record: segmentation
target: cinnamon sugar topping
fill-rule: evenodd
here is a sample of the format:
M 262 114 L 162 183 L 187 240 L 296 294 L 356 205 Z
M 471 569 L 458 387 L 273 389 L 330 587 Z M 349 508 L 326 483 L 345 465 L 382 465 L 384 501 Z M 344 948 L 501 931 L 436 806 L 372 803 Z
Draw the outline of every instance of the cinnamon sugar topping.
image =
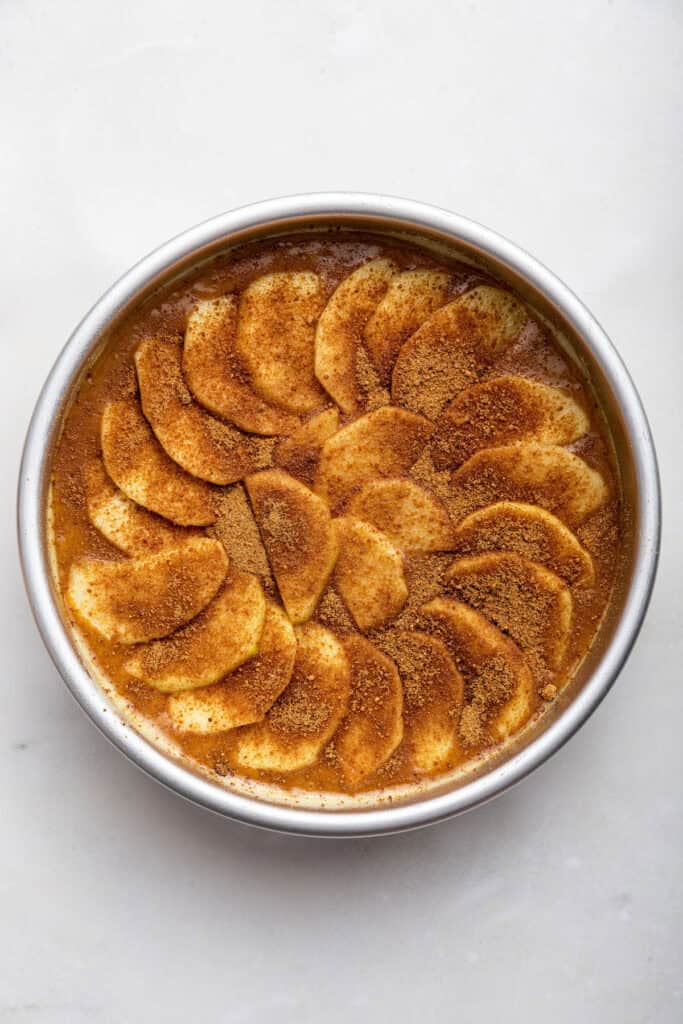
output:
M 208 532 L 220 540 L 228 553 L 235 567 L 259 575 L 268 593 L 274 593 L 274 584 L 267 557 L 244 488 L 241 484 L 236 484 L 220 492 L 215 501 L 216 521 Z

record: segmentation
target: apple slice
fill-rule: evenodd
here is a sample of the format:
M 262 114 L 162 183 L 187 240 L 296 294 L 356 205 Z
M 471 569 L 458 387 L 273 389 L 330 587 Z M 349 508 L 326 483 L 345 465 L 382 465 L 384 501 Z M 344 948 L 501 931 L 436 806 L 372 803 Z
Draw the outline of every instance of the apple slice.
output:
M 364 415 L 330 437 L 323 446 L 315 479 L 314 490 L 335 509 L 357 489 L 369 480 L 379 477 L 396 477 L 404 473 L 415 463 L 428 441 L 434 427 L 424 418 L 394 407 L 386 407 Z
M 446 508 L 438 499 L 413 481 L 404 478 L 373 481 L 365 485 L 349 502 L 348 513 L 371 524 L 388 536 L 394 544 L 406 550 L 430 552 L 451 550 L 453 545 L 453 529 Z
M 131 500 L 173 522 L 183 526 L 211 524 L 215 518 L 213 503 L 214 493 L 210 486 L 186 473 L 169 458 L 160 446 L 135 400 L 122 400 L 109 403 L 104 410 L 101 423 L 101 442 L 104 464 L 109 477 Z
M 431 444 L 434 465 L 438 470 L 459 465 L 480 449 L 529 440 L 548 445 L 564 445 L 575 441 L 590 429 L 590 418 L 569 391 L 518 376 L 502 376 L 475 385 L 458 395 L 439 417 Z
M 403 692 L 397 668 L 393 661 L 363 637 L 349 636 L 342 641 L 349 665 L 351 690 L 348 711 L 334 737 L 332 747 L 347 785 L 354 787 L 385 763 L 401 742 L 403 735 Z
M 515 297 L 499 288 L 480 286 L 465 293 L 439 309 L 404 343 L 397 357 L 392 376 L 392 399 L 398 404 L 433 419 L 438 417 L 447 403 L 461 391 L 475 383 L 490 361 L 517 337 L 528 317 L 526 309 Z
M 608 488 L 600 473 L 588 466 L 583 459 L 558 446 L 546 446 L 533 442 L 481 450 L 466 462 L 452 475 L 449 508 L 452 518 L 457 521 L 483 506 L 504 500 L 539 505 L 555 515 L 571 528 L 576 526 L 605 503 L 608 498 Z
M 247 726 L 237 734 L 234 755 L 238 768 L 259 771 L 287 773 L 306 767 L 316 762 L 321 752 L 336 730 L 347 709 L 349 694 L 349 666 L 343 646 L 333 633 L 316 623 L 309 623 L 296 629 L 297 651 L 291 681 L 262 722 Z
M 215 484 L 224 485 L 232 483 L 270 462 L 270 442 L 247 436 L 236 428 L 213 417 L 193 400 L 182 376 L 182 351 L 174 342 L 151 337 L 140 344 L 134 354 L 143 412 L 165 452 L 189 474 Z
M 362 343 L 363 331 L 368 320 L 385 294 L 398 267 L 389 259 L 376 259 L 364 264 L 342 280 L 329 300 L 318 321 L 315 339 L 315 373 L 318 380 L 332 398 L 345 413 L 356 414 L 363 404 L 363 395 L 357 379 L 356 362 L 357 347 Z
M 404 695 L 403 714 L 405 731 L 404 742 L 412 769 L 422 773 L 429 773 L 441 770 L 460 756 L 459 725 L 464 702 L 464 682 L 449 652 L 441 640 L 418 630 L 392 632 L 388 638 L 390 652 L 399 669 Z
M 246 485 L 254 513 L 280 594 L 289 616 L 294 623 L 301 623 L 310 618 L 329 579 L 337 556 L 337 541 L 328 507 L 322 500 L 304 485 L 282 470 L 273 468 L 247 478 Z
M 472 555 L 496 550 L 514 552 L 546 566 L 571 585 L 590 586 L 595 578 L 593 560 L 574 535 L 558 518 L 539 506 L 503 501 L 485 507 L 467 516 L 456 529 L 453 550 L 459 555 Z
M 266 401 L 296 414 L 310 412 L 325 404 L 325 396 L 314 375 L 314 348 L 316 323 L 324 305 L 321 283 L 318 275 L 307 271 L 269 273 L 258 278 L 244 290 L 240 301 L 236 348 L 250 375 L 253 385 Z
M 165 548 L 177 546 L 194 534 L 194 530 L 177 527 L 134 503 L 117 488 L 107 475 L 101 459 L 95 458 L 85 467 L 84 477 L 88 518 L 98 531 L 114 546 L 130 555 L 141 555 L 155 553 Z
M 458 558 L 447 571 L 446 578 L 461 599 L 474 607 L 515 640 L 532 667 L 539 672 L 546 668 L 552 670 L 559 668 L 564 657 L 571 629 L 573 604 L 570 591 L 561 579 L 545 567 L 513 552 L 493 552 L 475 556 Z
M 272 601 L 267 601 L 258 654 L 233 671 L 217 684 L 174 694 L 169 701 L 168 710 L 173 726 L 177 731 L 208 735 L 261 721 L 288 684 L 292 674 L 297 647 L 294 629 L 283 610 Z
M 384 383 L 388 383 L 395 359 L 404 341 L 433 313 L 446 302 L 451 282 L 450 276 L 445 272 L 424 269 L 401 272 L 393 277 L 385 294 L 365 327 L 365 342 L 372 361 Z
M 125 664 L 125 668 L 133 677 L 162 692 L 171 693 L 211 685 L 257 654 L 265 615 L 265 598 L 258 578 L 250 573 L 232 572 L 217 595 L 204 610 L 185 627 L 172 635 L 138 648 Z
M 460 726 L 460 737 L 464 747 L 477 747 L 488 742 L 499 742 L 518 731 L 530 718 L 538 704 L 532 675 L 524 658 L 516 644 L 473 608 L 458 601 L 437 598 L 422 607 L 421 612 L 434 623 L 441 638 L 452 655 L 465 683 L 467 701 L 463 709 Z
M 334 526 L 339 548 L 334 578 L 337 589 L 359 629 L 364 632 L 381 626 L 397 615 L 409 597 L 405 580 L 401 553 L 387 536 L 368 523 L 350 516 L 334 519 Z
M 192 310 L 188 318 L 184 342 L 182 367 L 185 379 L 196 400 L 212 413 L 234 424 L 242 430 L 261 435 L 278 435 L 291 433 L 297 426 L 297 418 L 268 404 L 252 389 L 247 372 L 236 351 L 236 341 L 238 318 L 238 301 L 236 295 L 230 294 L 218 298 L 199 302 Z
M 328 408 L 304 423 L 287 438 L 283 439 L 278 445 L 273 454 L 273 462 L 280 468 L 285 470 L 308 485 L 312 484 L 322 448 L 326 440 L 337 431 L 339 415 L 337 408 Z
M 70 570 L 67 593 L 69 605 L 86 623 L 106 638 L 124 644 L 140 643 L 167 635 L 194 618 L 215 596 L 226 575 L 228 560 L 222 545 L 216 540 L 200 537 L 187 540 L 182 546 L 144 557 L 122 561 L 85 560 L 74 563 Z

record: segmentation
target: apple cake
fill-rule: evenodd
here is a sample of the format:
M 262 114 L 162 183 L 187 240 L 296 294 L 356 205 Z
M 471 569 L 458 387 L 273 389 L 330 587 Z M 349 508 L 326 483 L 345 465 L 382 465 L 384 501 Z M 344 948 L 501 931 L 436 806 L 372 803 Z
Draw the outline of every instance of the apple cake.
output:
M 74 392 L 54 454 L 49 517 L 54 572 L 70 627 L 89 669 L 139 729 L 213 778 L 311 794 L 389 794 L 479 764 L 542 715 L 562 691 L 589 649 L 609 601 L 620 542 L 619 486 L 608 431 L 587 378 L 557 334 L 508 287 L 478 266 L 406 239 L 336 230 L 253 241 L 200 264 L 145 299 L 115 327 Z

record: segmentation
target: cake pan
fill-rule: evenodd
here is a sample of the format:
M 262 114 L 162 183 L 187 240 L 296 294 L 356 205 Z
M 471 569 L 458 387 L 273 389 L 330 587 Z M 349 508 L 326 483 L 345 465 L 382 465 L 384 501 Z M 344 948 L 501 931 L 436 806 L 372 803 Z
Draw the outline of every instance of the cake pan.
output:
M 173 238 L 136 264 L 103 295 L 75 330 L 58 357 L 42 389 L 28 429 L 20 471 L 18 494 L 18 535 L 25 584 L 38 629 L 61 676 L 85 712 L 113 744 L 152 777 L 192 802 L 237 821 L 284 832 L 313 836 L 356 837 L 403 831 L 436 822 L 487 802 L 527 776 L 570 738 L 605 696 L 623 667 L 643 622 L 656 572 L 660 534 L 660 495 L 656 457 L 648 424 L 638 393 L 618 353 L 595 319 L 569 288 L 533 257 L 495 232 L 459 215 L 411 200 L 370 194 L 322 193 L 274 199 L 224 213 Z M 410 236 L 412 241 L 443 250 L 451 249 L 510 283 L 555 330 L 589 379 L 607 419 L 621 482 L 626 530 L 613 598 L 589 654 L 555 706 L 486 764 L 460 778 L 431 786 L 428 792 L 413 790 L 405 799 L 356 810 L 330 810 L 250 797 L 209 778 L 161 750 L 135 729 L 89 674 L 76 649 L 53 584 L 47 545 L 47 500 L 53 448 L 73 389 L 105 340 L 110 327 L 147 294 L 192 265 L 233 244 L 262 236 L 294 231 L 317 231 L 330 225 Z

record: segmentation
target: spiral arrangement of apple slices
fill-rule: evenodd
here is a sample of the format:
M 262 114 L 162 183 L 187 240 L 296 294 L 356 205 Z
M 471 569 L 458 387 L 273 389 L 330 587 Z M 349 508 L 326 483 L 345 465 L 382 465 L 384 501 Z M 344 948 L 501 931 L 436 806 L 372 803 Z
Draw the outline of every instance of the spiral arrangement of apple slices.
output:
M 169 719 L 179 733 L 212 734 L 233 730 L 236 768 L 286 774 L 314 764 L 325 751 L 335 759 L 347 787 L 360 786 L 403 745 L 416 774 L 452 763 L 462 745 L 462 726 L 476 714 L 485 727 L 481 742 L 494 744 L 518 730 L 537 708 L 539 688 L 563 666 L 572 627 L 574 595 L 594 582 L 594 563 L 574 532 L 609 497 L 603 477 L 567 448 L 590 428 L 585 410 L 569 391 L 520 376 L 486 374 L 492 363 L 519 335 L 530 314 L 509 291 L 483 284 L 457 295 L 447 272 L 400 269 L 389 259 L 373 259 L 351 272 L 329 296 L 315 272 L 264 273 L 240 292 L 195 304 L 183 338 L 147 337 L 134 353 L 139 395 L 108 404 L 101 421 L 101 458 L 86 468 L 87 508 L 92 525 L 126 558 L 81 560 L 71 567 L 67 600 L 77 616 L 104 637 L 129 648 L 125 667 L 130 676 L 166 694 Z M 265 594 L 260 578 L 233 565 L 230 547 L 205 532 L 215 520 L 215 495 L 243 480 L 282 604 Z M 410 598 L 404 558 L 414 552 L 452 552 L 445 593 L 422 606 L 419 629 L 390 626 Z M 336 590 L 358 632 L 337 633 L 315 620 L 319 601 L 330 586 Z M 445 501 L 407 474 L 426 451 L 436 470 L 450 474 L 450 499 Z M 385 398 L 371 401 L 360 364 L 368 364 Z M 392 638 L 392 658 L 374 641 L 379 630 Z

